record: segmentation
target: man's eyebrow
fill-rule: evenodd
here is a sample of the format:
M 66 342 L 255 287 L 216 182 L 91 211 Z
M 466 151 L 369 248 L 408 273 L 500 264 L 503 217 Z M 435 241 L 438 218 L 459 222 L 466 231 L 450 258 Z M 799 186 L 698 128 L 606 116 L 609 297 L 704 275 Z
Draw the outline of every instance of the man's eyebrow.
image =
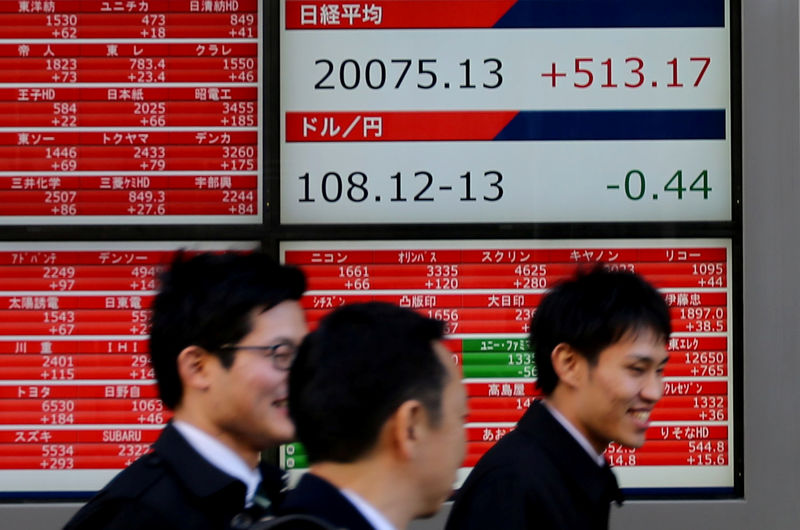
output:
M 662 365 L 667 363 L 671 357 L 668 353 L 663 360 L 656 362 L 652 355 L 644 354 L 633 353 L 628 356 L 628 360 L 636 362 L 645 362 L 651 364 L 655 364 Z

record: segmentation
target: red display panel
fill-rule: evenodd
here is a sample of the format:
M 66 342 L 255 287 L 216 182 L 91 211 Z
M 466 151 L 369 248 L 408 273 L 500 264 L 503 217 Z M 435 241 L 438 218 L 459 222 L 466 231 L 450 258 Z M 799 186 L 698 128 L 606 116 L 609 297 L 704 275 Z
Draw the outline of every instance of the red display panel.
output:
M 458 477 L 459 484 L 481 456 L 516 423 L 539 392 L 535 385 L 536 369 L 527 339 L 531 316 L 546 290 L 569 276 L 581 265 L 604 262 L 608 268 L 636 271 L 656 286 L 663 294 L 671 310 L 673 331 L 668 347 L 671 357 L 665 369 L 665 394 L 653 412 L 645 446 L 635 450 L 612 444 L 606 453 L 623 487 L 646 489 L 729 489 L 734 487 L 733 466 L 734 442 L 731 241 L 723 239 L 616 240 L 484 241 L 433 241 L 283 242 L 281 248 L 284 262 L 300 266 L 309 276 L 309 290 L 303 301 L 312 327 L 327 311 L 347 303 L 380 300 L 395 303 L 447 322 L 447 345 L 461 368 L 468 395 L 469 414 L 466 426 L 468 451 Z M 285 468 L 302 469 L 308 465 L 301 444 L 286 445 L 281 454 Z
M 133 2 L 60 0 L 53 2 L 0 2 L 0 190 L 0 224 L 114 224 L 255 223 L 263 219 L 260 171 L 262 166 L 261 69 L 263 42 L 260 32 L 263 5 L 256 0 L 209 2 L 190 0 L 150 0 Z
M 170 416 L 159 399 L 148 354 L 148 324 L 158 276 L 177 249 L 198 250 L 253 249 L 255 244 L 239 242 L 115 242 L 111 243 L 0 243 L 0 481 L 3 485 L 0 496 L 10 497 L 42 492 L 53 494 L 97 491 L 120 470 L 147 451 Z

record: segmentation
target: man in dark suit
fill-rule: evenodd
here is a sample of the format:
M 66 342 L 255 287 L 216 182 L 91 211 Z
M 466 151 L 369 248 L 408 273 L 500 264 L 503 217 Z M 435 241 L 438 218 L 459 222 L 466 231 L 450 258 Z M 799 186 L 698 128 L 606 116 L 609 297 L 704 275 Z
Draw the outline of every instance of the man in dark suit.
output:
M 432 515 L 451 494 L 456 472 L 463 460 L 465 447 L 463 424 L 466 416 L 466 396 L 458 371 L 442 341 L 444 324 L 399 307 L 384 303 L 374 302 L 345 306 L 329 314 L 301 345 L 289 378 L 289 409 L 296 426 L 298 439 L 303 443 L 311 466 L 295 489 L 289 491 L 281 509 L 283 513 L 312 515 L 325 520 L 334 527 L 352 530 L 403 530 L 413 518 Z M 300 523 L 292 528 L 309 528 Z
M 669 311 L 663 297 L 650 285 L 633 273 L 612 272 L 599 268 L 558 285 L 542 300 L 532 319 L 530 340 L 537 369 L 537 384 L 545 398 L 530 406 L 515 428 L 481 458 L 458 493 L 447 523 L 447 530 L 526 529 L 557 530 L 584 530 L 607 529 L 611 501 L 621 502 L 621 495 L 614 476 L 602 454 L 612 440 L 630 447 L 640 447 L 644 442 L 650 413 L 663 392 L 662 373 L 667 360 L 666 342 L 671 331 Z
M 282 473 L 276 468 L 260 463 L 260 452 L 294 438 L 294 427 L 288 416 L 287 371 L 307 330 L 304 314 L 298 301 L 305 289 L 305 278 L 299 270 L 279 265 L 264 254 L 201 254 L 191 258 L 179 253 L 160 285 L 152 307 L 150 355 L 163 405 L 174 411 L 174 416 L 153 446 L 152 452 L 140 458 L 116 477 L 73 517 L 65 529 L 216 529 L 247 527 L 255 518 L 269 511 L 269 505 L 278 500 L 284 487 Z

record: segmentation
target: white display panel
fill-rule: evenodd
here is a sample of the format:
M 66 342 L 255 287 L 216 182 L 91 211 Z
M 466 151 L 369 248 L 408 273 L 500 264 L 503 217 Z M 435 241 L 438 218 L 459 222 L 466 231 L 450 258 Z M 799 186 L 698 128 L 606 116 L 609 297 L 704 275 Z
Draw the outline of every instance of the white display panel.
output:
M 576 3 L 518 2 L 461 2 L 463 10 L 475 9 L 477 14 L 468 20 L 436 13 L 442 2 L 374 2 L 347 19 L 342 4 L 307 0 L 281 2 L 281 167 L 280 220 L 284 224 L 562 222 L 730 221 L 732 197 L 730 29 L 728 2 L 709 0 L 691 3 L 592 2 L 600 14 L 594 27 L 586 27 Z M 495 7 L 483 17 L 482 8 Z

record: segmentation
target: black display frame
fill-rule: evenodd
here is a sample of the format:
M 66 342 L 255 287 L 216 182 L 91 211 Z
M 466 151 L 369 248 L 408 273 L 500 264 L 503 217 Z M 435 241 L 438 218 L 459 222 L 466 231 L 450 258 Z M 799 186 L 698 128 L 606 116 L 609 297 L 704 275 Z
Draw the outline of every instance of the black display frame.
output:
M 732 242 L 732 332 L 733 376 L 734 482 L 732 492 L 718 493 L 681 491 L 631 492 L 635 498 L 660 500 L 734 498 L 744 498 L 744 391 L 743 294 L 742 99 L 741 0 L 729 0 L 730 41 L 731 157 L 731 220 L 726 222 L 568 223 L 525 223 L 389 224 L 358 226 L 343 224 L 310 225 L 284 224 L 280 222 L 280 187 L 281 171 L 280 148 L 280 7 L 277 1 L 263 2 L 263 103 L 261 114 L 264 125 L 263 152 L 262 223 L 226 225 L 204 224 L 139 225 L 132 223 L 109 226 L 97 224 L 70 225 L 66 223 L 29 226 L 0 224 L 0 242 L 57 242 L 192 241 L 254 241 L 277 259 L 282 241 L 401 239 L 421 240 L 512 239 L 727 238 Z M 44 492 L 28 493 L 0 492 L 0 502 L 86 500 L 91 492 Z M 277 460 L 277 453 L 270 452 L 266 458 Z

